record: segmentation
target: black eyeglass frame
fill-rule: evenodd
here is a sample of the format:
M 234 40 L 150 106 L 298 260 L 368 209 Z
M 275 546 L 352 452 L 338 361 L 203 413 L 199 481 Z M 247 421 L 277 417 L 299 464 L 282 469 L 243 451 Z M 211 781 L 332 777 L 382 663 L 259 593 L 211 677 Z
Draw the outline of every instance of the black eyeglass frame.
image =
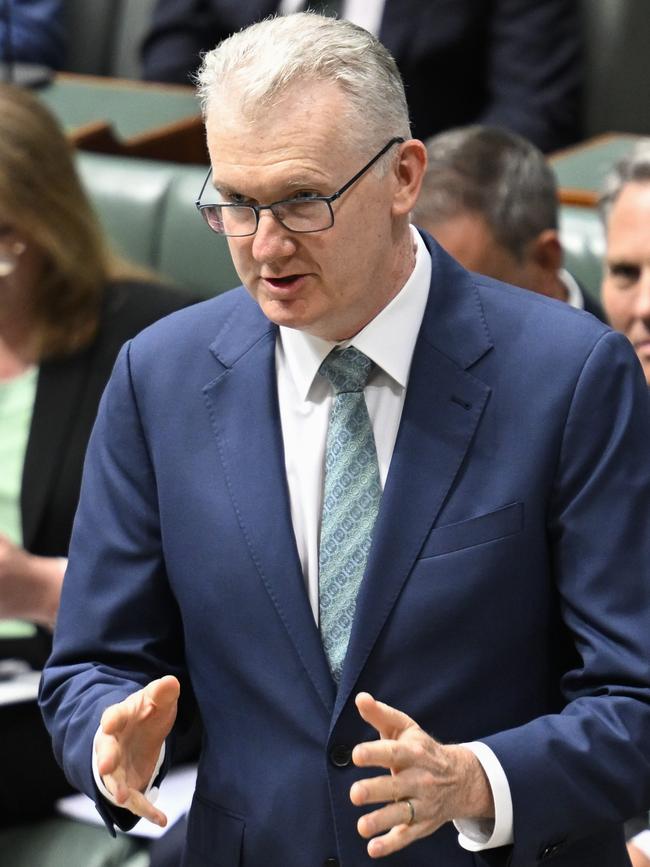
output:
M 334 226 L 334 213 L 331 204 L 338 199 L 349 189 L 392 147 L 405 141 L 404 137 L 393 137 L 370 161 L 338 190 L 333 194 L 326 196 L 313 196 L 281 200 L 267 205 L 263 205 L 232 203 L 207 203 L 201 204 L 201 198 L 211 176 L 213 168 L 209 169 L 198 197 L 195 201 L 195 206 L 213 232 L 224 237 L 248 237 L 255 235 L 259 226 L 260 212 L 264 210 L 269 210 L 283 227 L 289 231 L 302 234 L 324 231 Z M 274 209 L 290 204 L 314 202 L 323 201 L 328 207 L 330 215 L 330 224 L 317 229 L 298 230 L 289 228 L 278 215 Z M 214 207 L 225 208 L 247 208 L 254 212 L 256 220 L 254 230 L 241 235 L 233 235 L 215 230 L 210 224 L 205 209 Z

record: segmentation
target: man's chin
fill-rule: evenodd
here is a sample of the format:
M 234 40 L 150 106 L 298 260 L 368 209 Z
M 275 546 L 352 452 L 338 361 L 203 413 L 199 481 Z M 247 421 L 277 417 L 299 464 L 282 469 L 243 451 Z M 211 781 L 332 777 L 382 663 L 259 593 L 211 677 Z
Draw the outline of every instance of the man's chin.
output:
M 273 299 L 265 299 L 260 302 L 260 307 L 265 316 L 276 325 L 301 330 L 307 330 L 313 321 L 313 315 L 310 315 L 304 302 L 300 299 L 283 300 Z

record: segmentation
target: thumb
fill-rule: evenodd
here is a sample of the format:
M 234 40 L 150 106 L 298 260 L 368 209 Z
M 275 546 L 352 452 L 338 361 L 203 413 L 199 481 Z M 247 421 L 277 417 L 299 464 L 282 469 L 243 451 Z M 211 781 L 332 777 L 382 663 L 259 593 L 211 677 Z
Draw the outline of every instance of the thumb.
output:
M 368 693 L 361 692 L 356 696 L 355 703 L 362 718 L 374 728 L 376 729 L 382 739 L 389 739 L 396 740 L 405 731 L 409 728 L 417 725 L 409 716 L 401 711 L 375 699 Z

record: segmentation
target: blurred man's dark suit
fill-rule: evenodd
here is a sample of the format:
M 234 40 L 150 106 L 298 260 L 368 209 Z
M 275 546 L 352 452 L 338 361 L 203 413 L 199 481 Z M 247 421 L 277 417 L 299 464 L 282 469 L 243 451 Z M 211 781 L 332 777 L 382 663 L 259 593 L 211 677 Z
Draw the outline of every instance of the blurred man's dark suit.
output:
M 578 140 L 580 133 L 580 98 L 582 74 L 580 17 L 577 0 L 494 0 L 386 0 L 379 37 L 396 59 L 404 81 L 415 136 L 423 139 L 444 129 L 477 122 L 504 126 L 525 136 L 546 152 Z M 277 0 L 159 0 L 143 48 L 144 76 L 152 80 L 187 82 L 199 64 L 199 52 L 209 50 L 230 34 L 279 10 Z

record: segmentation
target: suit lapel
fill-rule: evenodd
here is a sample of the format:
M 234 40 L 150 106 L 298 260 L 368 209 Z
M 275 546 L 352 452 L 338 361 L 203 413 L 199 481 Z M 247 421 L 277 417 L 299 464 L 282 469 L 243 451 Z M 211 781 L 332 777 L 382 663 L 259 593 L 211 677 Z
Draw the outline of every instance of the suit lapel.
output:
M 55 481 L 57 468 L 61 466 L 69 432 L 74 423 L 76 410 L 80 402 L 87 379 L 91 353 L 84 352 L 66 359 L 43 362 L 40 367 L 33 413 L 23 471 L 21 494 L 21 507 L 23 530 L 23 545 L 28 550 L 33 549 L 44 509 Z
M 365 577 L 360 589 L 355 618 L 338 694 L 334 719 L 347 700 L 416 560 L 423 543 L 431 529 L 467 456 L 491 389 L 466 370 L 491 348 L 478 293 L 470 276 L 440 250 L 433 248 L 432 253 L 432 282 L 427 307 L 413 357 L 407 393 L 396 443 L 375 529 Z
M 204 391 L 233 505 L 247 546 L 258 573 L 301 661 L 327 711 L 331 712 L 334 701 L 334 687 L 309 603 L 292 527 L 279 412 L 275 367 L 276 330 L 260 312 L 254 302 L 246 297 L 211 348 L 222 367 L 222 372 Z

